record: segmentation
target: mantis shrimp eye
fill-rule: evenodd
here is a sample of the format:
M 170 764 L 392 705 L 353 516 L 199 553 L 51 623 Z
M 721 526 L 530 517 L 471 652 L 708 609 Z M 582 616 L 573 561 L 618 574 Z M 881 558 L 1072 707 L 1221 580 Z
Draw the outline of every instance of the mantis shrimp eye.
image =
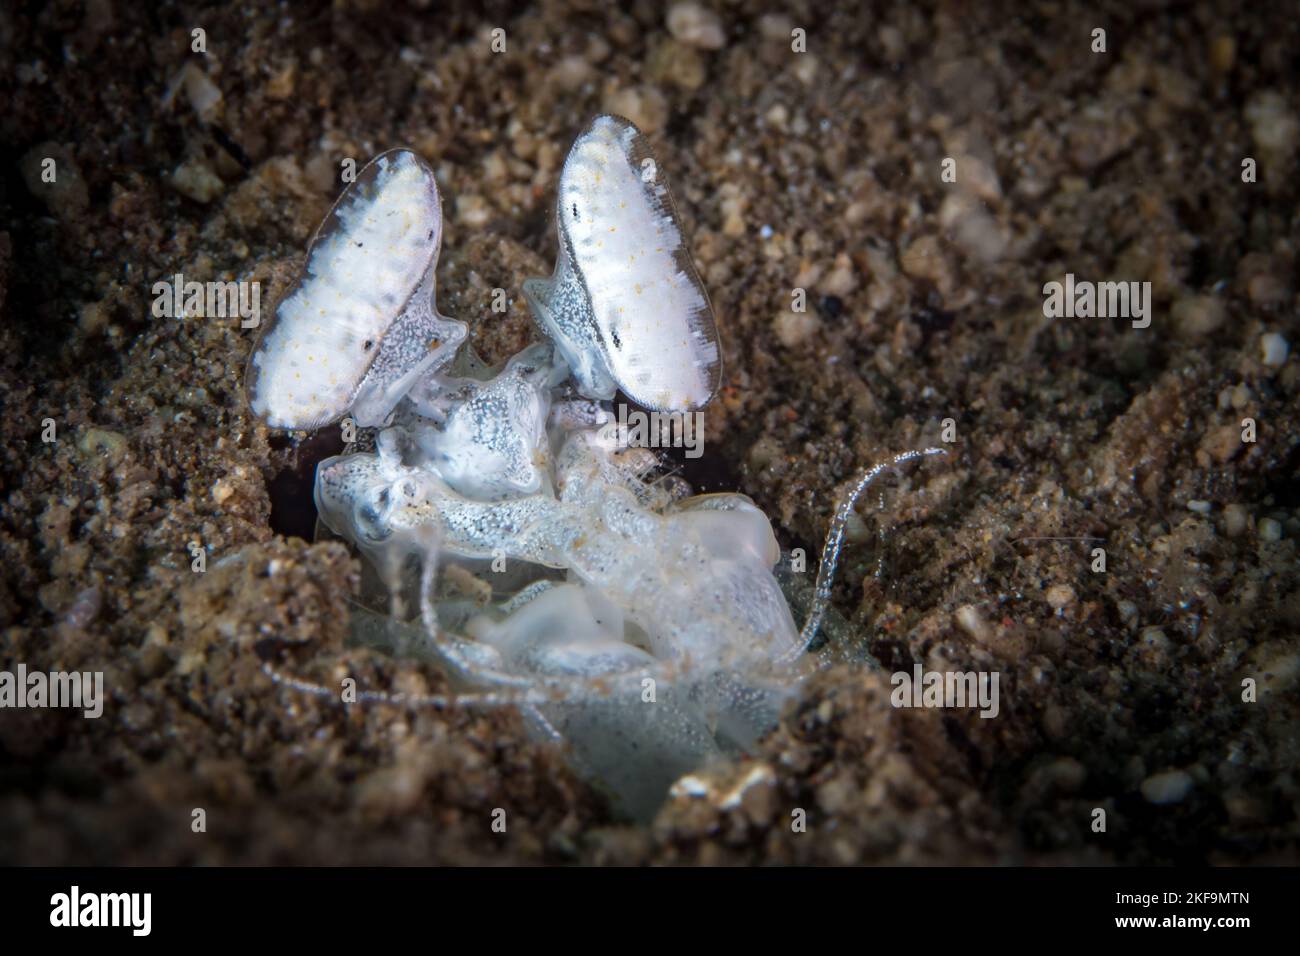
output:
M 386 539 L 391 533 L 386 520 L 390 502 L 389 490 L 385 487 L 377 490 L 358 503 L 356 511 L 356 527 L 370 542 L 377 542 Z
M 436 263 L 441 237 L 441 204 L 432 171 L 414 152 L 400 148 L 380 155 L 360 171 L 355 181 L 346 188 L 309 245 L 304 271 L 280 302 L 251 355 L 246 376 L 246 390 L 251 410 L 273 428 L 313 429 L 339 419 L 354 405 L 367 379 L 382 378 L 383 344 L 390 331 L 429 322 L 427 303 L 433 290 L 426 278 Z
M 576 140 L 561 171 L 557 215 L 561 252 L 552 278 L 527 280 L 523 288 L 544 330 L 555 341 L 578 381 L 580 391 L 589 398 L 611 399 L 617 387 L 643 407 L 660 410 L 686 410 L 705 406 L 717 390 L 721 373 L 719 342 L 712 309 L 685 243 L 673 200 L 641 132 L 627 119 L 608 115 L 598 116 Z

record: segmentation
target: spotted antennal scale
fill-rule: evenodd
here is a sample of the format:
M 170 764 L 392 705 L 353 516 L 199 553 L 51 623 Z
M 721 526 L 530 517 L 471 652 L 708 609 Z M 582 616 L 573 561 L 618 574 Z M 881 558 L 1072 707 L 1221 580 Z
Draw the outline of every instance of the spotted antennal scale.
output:
M 721 370 L 718 334 L 708 297 L 685 244 L 673 200 L 644 136 L 629 120 L 605 114 L 596 118 L 574 143 L 561 172 L 557 203 L 560 252 L 554 274 L 548 279 L 528 279 L 523 286 L 535 314 L 572 369 L 581 391 L 589 398 L 610 399 L 619 388 L 640 405 L 657 410 L 687 410 L 705 405 L 717 391 Z
M 432 366 L 447 362 L 465 337 L 465 325 L 436 313 L 433 278 L 442 232 L 441 204 L 432 170 L 412 150 L 394 149 L 373 159 L 342 194 L 310 244 L 304 271 L 278 305 L 251 356 L 245 381 L 252 412 L 274 428 L 313 429 L 337 420 L 350 411 L 360 425 L 382 425 L 411 383 Z

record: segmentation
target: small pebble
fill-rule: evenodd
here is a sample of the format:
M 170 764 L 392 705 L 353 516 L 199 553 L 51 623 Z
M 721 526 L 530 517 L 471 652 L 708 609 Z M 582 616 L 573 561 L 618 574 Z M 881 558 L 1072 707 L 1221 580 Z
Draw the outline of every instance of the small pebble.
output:
M 1289 345 L 1286 339 L 1278 333 L 1267 333 L 1261 337 L 1260 344 L 1263 364 L 1272 367 L 1279 367 L 1286 362 L 1289 352 Z
M 63 619 L 64 623 L 78 629 L 83 629 L 90 625 L 99 612 L 102 602 L 102 596 L 98 588 L 92 586 L 79 592 L 72 604 L 66 612 Z
M 1058 611 L 1072 603 L 1075 599 L 1075 592 L 1069 585 L 1056 584 L 1047 588 L 1045 597 L 1049 605 Z
M 1258 92 L 1252 96 L 1245 109 L 1246 118 L 1251 127 L 1252 136 L 1256 144 L 1268 157 L 1281 158 L 1290 155 L 1294 150 L 1300 137 L 1300 123 L 1290 109 L 1287 98 L 1277 91 L 1271 89 Z
M 811 85 L 815 79 L 818 69 L 818 60 L 811 53 L 803 53 L 796 57 L 793 72 L 797 79 L 806 86 Z
M 552 69 L 551 76 L 558 85 L 567 92 L 572 92 L 577 90 L 592 77 L 593 71 L 590 65 L 585 58 L 579 55 L 571 55 L 561 59 Z
M 667 123 L 669 111 L 668 102 L 663 93 L 654 87 L 644 85 L 620 90 L 609 97 L 606 106 L 609 111 L 618 115 L 624 116 L 640 128 L 643 133 L 652 134 L 660 129 Z
M 1272 518 L 1263 518 L 1258 522 L 1257 531 L 1260 540 L 1268 542 L 1275 542 L 1280 540 L 1282 536 L 1282 526 L 1278 521 Z
M 1148 802 L 1157 805 L 1167 805 L 1179 803 L 1186 798 L 1193 786 L 1193 779 L 1186 771 L 1174 770 L 1155 774 L 1148 777 L 1143 781 L 1140 788 L 1143 796 Z
M 719 17 L 712 11 L 695 2 L 682 2 L 673 5 L 669 10 L 667 17 L 667 24 L 669 31 L 676 40 L 687 45 L 702 49 L 715 50 L 722 48 L 727 40 Z
M 128 448 L 127 439 L 121 434 L 114 431 L 92 427 L 83 432 L 78 439 L 77 446 L 82 454 L 90 458 L 102 457 L 113 467 L 117 466 L 126 455 Z
M 1173 304 L 1171 311 L 1177 330 L 1184 336 L 1190 338 L 1197 338 L 1205 336 L 1219 329 L 1226 319 L 1226 308 L 1221 300 L 1212 296 L 1199 295 L 1181 298 Z
M 196 116 L 206 124 L 217 118 L 222 99 L 222 93 L 205 72 L 199 68 L 191 61 L 184 66 L 182 80 L 187 99 Z M 288 94 L 276 97 L 269 89 L 268 94 L 274 98 L 285 99 Z M 271 85 L 276 84 L 278 78 L 272 78 Z
M 987 644 L 990 634 L 989 627 L 976 608 L 972 605 L 962 605 L 955 613 L 956 622 L 961 629 L 978 642 Z
M 471 227 L 481 227 L 487 224 L 491 218 L 491 210 L 486 200 L 477 194 L 463 194 L 456 199 L 456 214 L 459 221 Z
M 781 14 L 764 14 L 759 20 L 759 32 L 765 40 L 789 42 L 794 25 L 790 18 Z
M 778 338 L 784 347 L 791 348 L 797 346 L 813 335 L 819 329 L 820 321 L 813 313 L 807 312 L 797 313 L 788 311 L 779 314 L 775 322 L 775 330 Z
M 1144 652 L 1144 656 L 1150 661 L 1158 661 L 1167 654 L 1171 646 L 1168 636 L 1160 627 L 1147 627 L 1141 632 L 1139 652 Z
M 819 283 L 819 289 L 825 294 L 842 298 L 846 297 L 856 289 L 858 280 L 852 261 L 846 253 L 840 253 L 835 259 L 831 272 Z
M 1063 757 L 1057 759 L 1039 771 L 1038 778 L 1044 783 L 1057 790 L 1068 793 L 1076 792 L 1087 779 L 1087 769 L 1079 760 L 1069 757 Z
M 43 201 L 54 216 L 62 220 L 75 219 L 86 210 L 89 200 L 88 188 L 70 151 L 53 142 L 45 142 L 34 147 L 23 156 L 18 165 L 29 192 Z
M 675 41 L 668 40 L 655 49 L 647 62 L 646 75 L 656 83 L 666 85 L 675 85 L 683 90 L 692 91 L 699 89 L 707 79 L 707 69 L 702 55 L 695 49 Z
M 234 493 L 234 487 L 229 481 L 223 478 L 216 481 L 212 487 L 212 495 L 214 502 L 218 505 L 224 504 Z
M 79 310 L 79 326 L 88 335 L 100 332 L 107 326 L 112 308 L 103 300 L 95 302 L 84 303 Z
M 1261 655 L 1262 660 L 1259 669 L 1259 688 L 1262 693 L 1273 693 L 1290 690 L 1300 677 L 1300 655 L 1290 648 L 1284 646 L 1277 648 L 1267 656 Z
M 205 160 L 200 157 L 192 157 L 176 167 L 168 179 L 169 185 L 179 193 L 199 203 L 206 204 L 215 199 L 224 190 L 224 183 L 211 168 Z
M 1127 600 L 1119 600 L 1116 605 L 1116 609 L 1125 625 L 1131 628 L 1136 626 L 1138 620 L 1139 610 L 1137 606 L 1134 602 Z

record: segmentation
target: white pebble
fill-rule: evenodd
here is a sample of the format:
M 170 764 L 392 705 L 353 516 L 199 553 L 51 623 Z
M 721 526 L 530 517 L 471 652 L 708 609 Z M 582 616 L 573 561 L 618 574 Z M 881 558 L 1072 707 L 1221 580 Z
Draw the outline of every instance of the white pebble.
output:
M 1260 540 L 1270 542 L 1275 542 L 1280 540 L 1282 536 L 1282 526 L 1278 521 L 1272 518 L 1263 518 L 1258 522 L 1257 529 Z
M 990 636 L 990 629 L 976 608 L 971 605 L 964 605 L 956 610 L 955 618 L 959 627 L 975 640 L 981 643 L 986 643 Z
M 1267 333 L 1261 337 L 1260 342 L 1263 364 L 1272 367 L 1279 367 L 1286 362 L 1289 352 L 1289 345 L 1286 339 L 1278 333 Z
M 703 49 L 714 50 L 723 48 L 726 38 L 722 25 L 717 15 L 712 11 L 695 2 L 683 2 L 672 5 L 667 16 L 667 26 L 674 38 L 687 45 Z
M 1141 785 L 1141 791 L 1145 799 L 1150 803 L 1158 805 L 1166 805 L 1179 803 L 1189 794 L 1193 786 L 1193 779 L 1186 771 L 1174 770 L 1155 774 L 1144 780 Z
M 1055 584 L 1048 587 L 1045 594 L 1046 601 L 1053 608 L 1059 611 L 1073 602 L 1075 598 L 1075 592 L 1069 585 Z
M 820 320 L 811 312 L 798 313 L 786 311 L 779 314 L 775 321 L 775 329 L 778 339 L 785 348 L 792 348 L 798 346 L 815 334 L 821 325 Z

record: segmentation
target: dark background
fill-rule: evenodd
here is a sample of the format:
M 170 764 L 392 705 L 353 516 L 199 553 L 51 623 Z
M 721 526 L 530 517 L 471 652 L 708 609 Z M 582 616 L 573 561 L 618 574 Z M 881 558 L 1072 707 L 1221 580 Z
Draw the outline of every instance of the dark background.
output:
M 659 4 L 358 2 L 233 5 L 96 3 L 6 4 L 0 15 L 0 665 L 105 671 L 111 698 L 98 722 L 55 711 L 0 711 L 0 861 L 24 863 L 580 862 L 1294 862 L 1297 843 L 1297 403 L 1300 363 L 1264 364 L 1261 336 L 1296 338 L 1297 19 L 1279 5 L 1190 3 L 712 4 L 724 45 L 708 50 L 673 37 Z M 622 824 L 556 752 L 529 741 L 516 713 L 335 707 L 273 686 L 259 668 L 271 658 L 313 679 L 417 691 L 445 686 L 437 671 L 345 646 L 347 606 L 360 566 L 339 543 L 306 544 L 310 470 L 332 439 L 272 436 L 246 412 L 240 382 L 252 335 L 230 319 L 154 319 L 151 285 L 167 278 L 260 280 L 265 310 L 288 283 L 338 187 L 339 161 L 411 144 L 436 167 L 448 216 L 438 286 L 442 311 L 473 322 L 479 350 L 501 360 L 533 336 L 519 283 L 551 271 L 553 185 L 573 135 L 604 109 L 628 114 L 648 135 L 675 195 L 724 338 L 725 384 L 705 423 L 709 480 L 749 493 L 772 518 L 783 544 L 816 554 L 842 484 L 875 460 L 938 440 L 941 420 L 956 420 L 954 453 L 910 473 L 855 521 L 835 604 L 887 668 L 999 670 L 1002 714 L 891 709 L 887 676 L 842 668 L 819 677 L 757 754 L 773 780 L 732 808 L 721 797 L 750 767 L 718 770 L 714 797 L 670 801 L 651 826 Z M 1121 319 L 1044 319 L 1041 286 L 1070 272 L 1082 279 L 1151 281 L 1153 325 L 1137 331 Z M 1183 795 L 1167 805 L 1149 799 L 1170 771 Z M 208 547 L 208 571 L 192 574 L 187 544 Z M 42 157 L 58 158 L 58 188 L 39 182 Z M 1092 537 L 1107 549 L 1107 573 L 1091 572 Z M 513 296 L 507 316 L 489 310 L 496 286 Z M 490 832 L 495 807 L 511 814 L 507 835 Z M 806 29 L 808 53 L 791 53 L 790 29 Z M 807 289 L 808 312 L 789 312 L 793 288 Z M 807 811 L 808 832 L 790 832 L 791 809 Z M 1257 420 L 1258 442 L 1239 441 L 1245 416 Z M 956 185 L 938 175 L 948 156 L 959 160 Z M 1258 161 L 1258 182 L 1240 181 L 1245 156 Z M 506 30 L 507 52 L 490 52 L 491 29 Z M 190 831 L 193 808 L 207 810 L 207 833 Z M 190 51 L 193 28 L 206 30 L 207 54 Z M 1091 52 L 1093 28 L 1107 30 L 1107 53 Z M 43 419 L 56 420 L 58 442 L 40 442 Z M 1241 702 L 1246 677 L 1258 682 L 1258 702 Z M 1095 808 L 1107 810 L 1106 833 L 1090 830 Z

